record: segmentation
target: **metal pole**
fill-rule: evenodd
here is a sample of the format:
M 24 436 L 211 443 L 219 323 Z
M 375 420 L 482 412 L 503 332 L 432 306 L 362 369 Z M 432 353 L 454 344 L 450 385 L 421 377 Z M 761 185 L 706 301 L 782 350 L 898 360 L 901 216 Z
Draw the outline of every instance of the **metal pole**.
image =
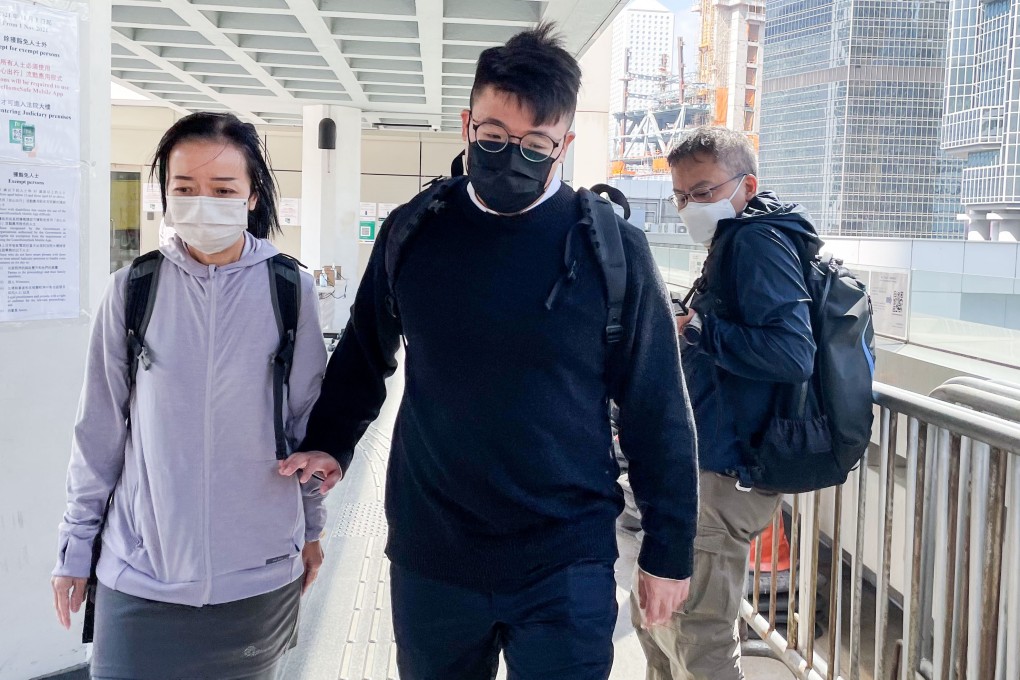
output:
M 809 565 L 809 571 L 804 572 L 809 589 L 806 600 L 807 606 L 807 613 L 806 638 L 806 659 L 813 664 L 814 656 L 816 628 L 817 588 L 819 546 L 820 531 L 819 526 L 820 500 L 820 492 L 816 491 L 811 494 L 812 504 L 812 517 L 810 537 L 810 548 L 811 557 Z
M 842 578 L 841 520 L 842 510 L 842 485 L 834 488 L 834 517 L 832 543 L 830 577 L 829 630 L 828 680 L 835 680 L 839 675 L 839 659 L 841 648 Z
M 763 548 L 760 535 L 755 539 L 754 560 L 753 589 L 753 606 L 756 612 L 760 611 L 761 566 Z
M 799 590 L 798 575 L 800 560 L 800 544 L 799 540 L 800 526 L 800 495 L 794 495 L 791 512 L 791 557 L 790 580 L 790 591 L 788 601 L 787 636 L 791 649 L 795 651 L 799 649 L 798 640 L 798 613 L 797 606 Z
M 1011 631 L 1015 641 L 1020 628 L 1020 456 L 1014 453 L 1010 456 L 1011 480 L 1011 495 L 1009 509 L 1008 539 L 1006 543 L 1010 548 L 1009 584 L 1008 588 L 1010 605 L 1005 608 L 1007 613 L 1007 631 Z M 1005 666 L 1005 675 L 1007 679 L 1020 678 L 1020 645 L 1014 643 L 1004 645 L 1006 653 Z
M 935 439 L 938 470 L 935 498 L 935 509 L 933 514 L 936 520 L 934 551 L 942 558 L 934 561 L 932 597 L 934 630 L 933 680 L 948 680 L 948 669 L 944 659 L 948 650 L 952 627 L 950 622 L 953 570 L 951 546 L 955 546 L 955 533 L 951 529 L 955 523 L 955 501 L 950 504 L 950 472 L 952 459 L 958 460 L 958 439 L 945 429 L 938 427 Z M 955 450 L 951 443 L 957 444 Z
M 887 630 L 887 616 L 890 572 L 891 563 L 895 460 L 898 414 L 892 411 L 883 415 L 882 458 L 882 466 L 880 474 L 880 495 L 885 501 L 880 507 L 879 524 L 883 527 L 877 573 L 878 583 L 876 598 L 875 654 L 874 679 L 885 679 L 885 642 Z
M 950 662 L 953 666 L 953 677 L 962 680 L 966 680 L 967 667 L 968 629 L 969 624 L 968 611 L 970 603 L 969 574 L 971 567 L 970 558 L 970 496 L 972 492 L 971 455 L 972 440 L 963 436 L 961 443 L 959 501 L 957 511 L 957 551 L 953 556 L 956 562 L 956 568 L 954 588 L 955 596 L 955 604 L 953 614 L 953 639 L 951 645 Z
M 925 504 L 925 444 L 927 428 L 921 428 L 917 419 L 909 418 L 908 441 L 907 508 L 913 508 L 913 537 L 911 549 L 910 578 L 906 592 L 907 600 L 904 605 L 904 612 L 907 618 L 904 624 L 904 651 L 905 663 L 901 663 L 903 680 L 912 680 L 919 666 L 918 654 L 920 645 L 921 566 L 923 557 Z
M 924 469 L 925 473 L 924 496 L 924 504 L 925 510 L 923 535 L 924 535 L 920 593 L 930 595 L 922 598 L 920 609 L 919 650 L 921 662 L 931 662 L 934 658 L 933 610 L 935 583 L 934 577 L 935 551 L 938 517 L 942 512 L 936 507 L 936 467 L 939 461 L 938 454 L 938 444 L 939 440 L 938 429 L 929 423 L 926 428 L 924 447 Z
M 851 623 L 850 680 L 860 680 L 861 652 L 862 599 L 863 593 L 867 486 L 868 488 L 868 452 L 866 451 L 857 472 L 858 480 L 858 491 L 856 541 L 855 553 L 852 568 L 853 592 L 851 606 Z
M 776 628 L 777 594 L 778 596 L 777 586 L 779 566 L 779 551 L 781 524 L 780 522 L 781 514 L 781 507 L 777 509 L 773 519 L 770 588 L 769 619 L 769 627 L 770 632 Z
M 989 477 L 990 485 L 987 494 L 983 494 L 986 504 L 985 547 L 980 635 L 980 678 L 994 678 L 997 653 L 1000 585 L 1002 573 L 1003 528 L 1005 524 L 1005 505 L 1006 471 L 1003 452 L 997 449 L 991 449 L 989 453 L 990 464 Z
M 970 527 L 969 572 L 969 592 L 968 627 L 966 665 L 967 678 L 988 678 L 981 675 L 982 667 L 981 660 L 982 652 L 983 614 L 986 553 L 986 526 L 989 519 L 988 493 L 990 482 L 990 447 L 982 442 L 972 442 L 972 471 L 970 505 L 971 509 Z

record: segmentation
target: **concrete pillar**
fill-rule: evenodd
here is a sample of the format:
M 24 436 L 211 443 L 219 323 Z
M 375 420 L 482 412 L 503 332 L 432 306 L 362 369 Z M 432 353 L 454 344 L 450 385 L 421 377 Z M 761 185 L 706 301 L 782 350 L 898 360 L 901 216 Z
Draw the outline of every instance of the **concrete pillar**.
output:
M 991 223 L 985 214 L 981 213 L 968 211 L 969 222 L 967 236 L 968 240 L 991 240 Z
M 1020 217 L 1010 215 L 999 221 L 998 226 L 998 233 L 996 239 L 997 241 L 1014 243 L 1020 241 Z
M 573 129 L 577 135 L 564 166 L 564 179 L 574 187 L 588 187 L 607 181 L 609 158 L 609 143 L 611 117 L 609 112 L 611 83 L 608 75 L 611 71 L 612 53 L 612 30 L 606 30 L 591 46 L 579 60 L 583 76 Z
M 305 107 L 303 113 L 302 162 L 302 204 L 301 261 L 312 270 L 331 265 L 339 267 L 345 280 L 338 283 L 334 293 L 332 307 L 320 305 L 324 330 L 342 330 L 346 324 L 357 287 L 361 157 L 362 115 L 359 109 L 330 105 L 311 105 Z M 336 126 L 336 150 L 318 149 L 319 125 L 326 118 L 333 120 Z
M 110 276 L 110 227 L 109 194 L 111 5 L 107 2 L 42 2 L 37 4 L 79 13 L 79 49 L 80 89 L 79 105 L 81 180 L 79 224 L 81 231 L 79 317 L 57 321 L 33 321 L 0 325 L 0 456 L 4 460 L 0 481 L 0 680 L 21 680 L 38 677 L 83 664 L 86 658 L 86 647 L 80 644 L 82 616 L 73 616 L 71 631 L 65 631 L 56 621 L 49 575 L 56 561 L 57 529 L 65 507 L 65 480 L 78 398 L 81 390 L 90 323 Z

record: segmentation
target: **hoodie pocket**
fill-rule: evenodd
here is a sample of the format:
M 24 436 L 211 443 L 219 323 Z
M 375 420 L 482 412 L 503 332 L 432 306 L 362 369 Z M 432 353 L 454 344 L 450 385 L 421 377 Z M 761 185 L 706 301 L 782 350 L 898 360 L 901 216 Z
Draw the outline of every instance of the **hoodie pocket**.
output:
M 210 531 L 213 576 L 264 567 L 295 558 L 300 552 L 295 529 L 301 522 L 303 510 L 299 485 L 295 477 L 280 477 L 275 460 L 268 462 L 238 463 L 233 470 L 234 474 L 219 480 L 211 504 Z

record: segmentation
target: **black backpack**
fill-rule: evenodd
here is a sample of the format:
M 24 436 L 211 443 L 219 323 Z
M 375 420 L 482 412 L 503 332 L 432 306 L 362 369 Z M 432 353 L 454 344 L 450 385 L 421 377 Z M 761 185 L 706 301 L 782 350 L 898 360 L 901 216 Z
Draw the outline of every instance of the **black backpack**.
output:
M 615 345 L 623 338 L 622 313 L 626 290 L 627 266 L 617 217 L 609 202 L 582 187 L 578 192 L 582 215 L 578 226 L 583 226 L 602 273 L 607 295 L 607 316 L 605 338 L 609 345 Z M 385 299 L 390 314 L 399 321 L 399 310 L 395 293 L 402 255 L 408 243 L 431 218 L 445 210 L 447 197 L 468 180 L 464 175 L 433 180 L 425 190 L 392 214 L 384 257 L 388 288 Z M 572 280 L 576 267 L 576 260 L 569 245 L 572 240 L 568 237 L 564 258 L 565 278 Z M 550 309 L 560 285 L 556 285 L 546 305 Z M 610 372 L 611 380 L 617 377 L 616 372 Z
M 810 311 L 812 333 L 816 346 L 813 375 L 810 380 L 799 385 L 781 386 L 765 431 L 743 446 L 745 468 L 741 473 L 742 485 L 782 493 L 798 493 L 817 490 L 842 484 L 864 455 L 870 441 L 873 422 L 873 382 L 875 366 L 874 330 L 871 301 L 864 284 L 834 256 L 818 254 L 817 245 L 808 243 L 800 234 L 788 230 L 787 235 L 795 245 L 802 265 L 806 287 L 811 298 Z M 736 229 L 726 231 L 716 247 L 725 248 Z M 739 281 L 736 271 L 730 273 L 729 282 Z
M 270 280 L 270 296 L 280 335 L 279 345 L 273 357 L 274 428 L 277 459 L 284 460 L 291 454 L 286 438 L 284 418 L 284 388 L 288 383 L 293 360 L 301 292 L 298 260 L 282 254 L 278 254 L 267 260 Z M 151 364 L 145 340 L 145 335 L 155 302 L 160 270 L 164 257 L 159 250 L 150 252 L 135 259 L 129 269 L 125 298 L 125 324 L 128 346 L 128 385 L 132 390 L 139 365 L 146 371 Z M 98 582 L 96 572 L 101 550 L 101 535 L 113 497 L 111 492 L 93 547 L 91 570 L 86 591 L 84 624 L 82 638 L 83 643 L 92 643 L 94 628 L 95 590 Z

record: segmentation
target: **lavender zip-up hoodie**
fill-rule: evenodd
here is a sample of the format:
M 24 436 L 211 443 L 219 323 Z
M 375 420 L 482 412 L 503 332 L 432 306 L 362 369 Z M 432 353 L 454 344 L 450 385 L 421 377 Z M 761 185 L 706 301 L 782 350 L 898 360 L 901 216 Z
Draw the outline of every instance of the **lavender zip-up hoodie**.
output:
M 326 516 L 316 480 L 302 488 L 295 477 L 279 476 L 275 450 L 271 358 L 280 340 L 272 305 L 267 260 L 278 252 L 271 244 L 248 235 L 240 261 L 220 267 L 203 265 L 192 258 L 178 236 L 164 247 L 157 296 L 145 339 L 152 363 L 147 370 L 139 365 L 134 392 L 129 392 L 125 312 L 126 268 L 114 273 L 94 323 L 68 474 L 68 506 L 59 530 L 59 557 L 53 575 L 86 577 L 90 571 L 91 551 L 109 493 L 114 490 L 114 502 L 105 526 L 98 577 L 105 586 L 142 598 L 196 606 L 234 601 L 275 590 L 297 579 L 304 572 L 300 553 L 305 541 L 318 539 Z M 288 437 L 293 447 L 303 438 L 308 414 L 318 395 L 326 359 L 317 310 L 317 297 L 311 277 L 302 273 L 301 305 L 285 417 Z

